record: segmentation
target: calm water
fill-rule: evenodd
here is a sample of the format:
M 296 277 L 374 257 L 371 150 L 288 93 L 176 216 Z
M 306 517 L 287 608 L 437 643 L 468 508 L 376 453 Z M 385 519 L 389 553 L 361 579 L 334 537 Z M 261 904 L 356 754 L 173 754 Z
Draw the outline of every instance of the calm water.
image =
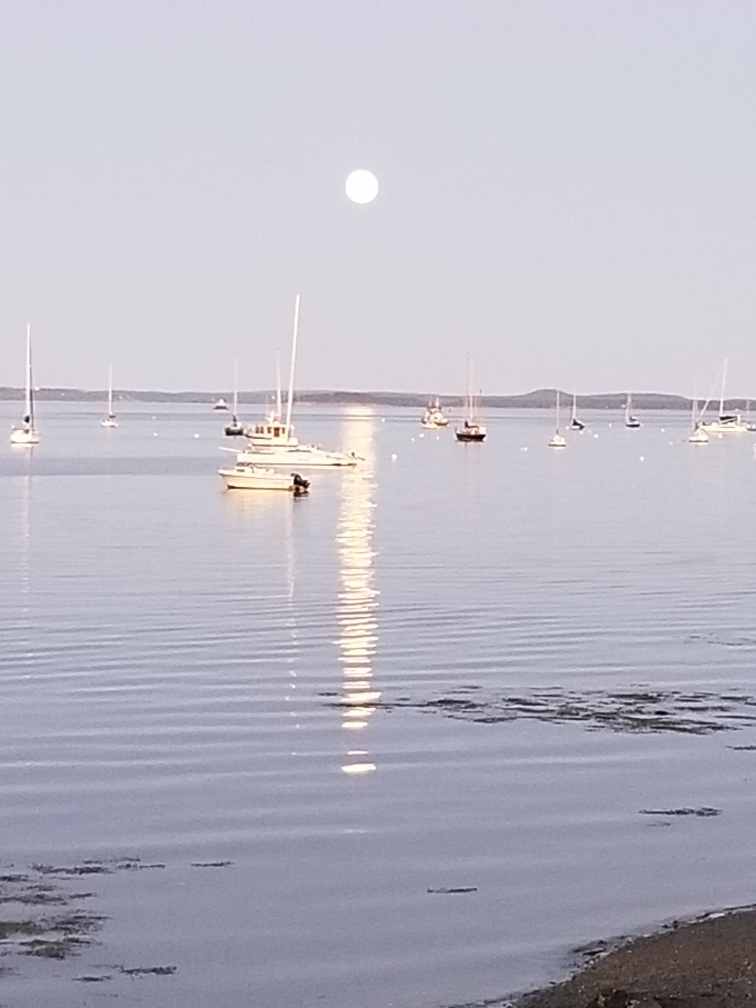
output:
M 96 406 L 41 404 L 43 443 L 31 453 L 0 444 L 0 616 L 2 864 L 12 892 L 43 892 L 96 918 L 87 943 L 63 959 L 7 954 L 0 999 L 8 1008 L 116 1004 L 211 1008 L 428 1008 L 494 997 L 559 977 L 576 945 L 710 907 L 756 900 L 753 852 L 756 751 L 756 711 L 756 464 L 751 435 L 688 446 L 685 417 L 646 415 L 640 431 L 627 431 L 612 414 L 595 414 L 561 454 L 547 448 L 553 418 L 535 411 L 494 416 L 486 445 L 458 445 L 450 431 L 422 436 L 415 411 L 301 411 L 302 436 L 365 456 L 357 471 L 315 473 L 309 499 L 223 492 L 218 475 L 219 417 L 200 407 L 122 407 L 117 431 L 103 430 Z M 2 920 L 55 915 L 55 908 L 11 902 L 0 907 Z M 701 806 L 722 811 L 707 817 L 640 814 Z M 9 429 L 18 407 L 0 403 L 2 429 Z M 127 972 L 172 966 L 166 976 Z

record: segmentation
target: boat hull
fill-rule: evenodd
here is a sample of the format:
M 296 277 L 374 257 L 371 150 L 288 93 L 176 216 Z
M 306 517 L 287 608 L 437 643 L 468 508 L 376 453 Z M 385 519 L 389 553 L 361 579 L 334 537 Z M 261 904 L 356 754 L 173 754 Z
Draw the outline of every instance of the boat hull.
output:
M 299 447 L 285 450 L 262 449 L 258 451 L 243 451 L 236 456 L 239 463 L 270 467 L 323 468 L 355 467 L 359 460 L 356 456 L 342 453 L 327 452 L 316 448 Z
M 310 484 L 294 473 L 284 475 L 271 470 L 267 470 L 256 466 L 239 465 L 231 468 L 220 469 L 219 474 L 228 490 L 253 490 L 298 493 L 305 492 Z
M 26 446 L 32 446 L 40 443 L 40 439 L 39 433 L 35 430 L 19 429 L 12 431 L 10 438 L 11 444 Z
M 486 432 L 475 432 L 471 431 L 457 430 L 455 434 L 457 440 L 463 442 L 483 442 L 486 436 Z

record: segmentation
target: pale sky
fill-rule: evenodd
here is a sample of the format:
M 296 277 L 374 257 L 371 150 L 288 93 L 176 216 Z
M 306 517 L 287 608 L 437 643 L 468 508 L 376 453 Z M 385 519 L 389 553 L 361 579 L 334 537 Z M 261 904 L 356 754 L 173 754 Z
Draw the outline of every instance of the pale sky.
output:
M 227 388 L 239 354 L 243 389 L 272 385 L 277 347 L 288 349 L 294 294 L 302 295 L 298 387 L 461 392 L 468 348 L 485 393 L 506 394 L 555 385 L 587 391 L 708 392 L 726 354 L 730 358 L 730 394 L 756 397 L 756 7 L 751 0 L 372 0 L 122 0 L 24 0 L 0 11 L 0 384 L 22 384 L 25 323 L 32 321 L 37 384 L 104 387 L 111 359 L 117 387 L 180 389 Z M 382 183 L 375 203 L 355 206 L 344 197 L 344 179 L 355 168 L 370 168 Z

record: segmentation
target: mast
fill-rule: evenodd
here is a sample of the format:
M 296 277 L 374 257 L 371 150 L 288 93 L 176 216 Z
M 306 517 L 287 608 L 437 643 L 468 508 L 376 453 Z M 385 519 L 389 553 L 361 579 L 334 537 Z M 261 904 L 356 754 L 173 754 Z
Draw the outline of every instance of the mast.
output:
M 473 419 L 473 406 L 472 383 L 472 363 L 470 354 L 468 351 L 467 360 L 466 391 L 467 410 L 468 414 L 468 419 L 471 423 Z
M 297 294 L 295 300 L 294 325 L 293 324 L 292 345 L 287 406 L 286 425 L 286 437 L 288 442 L 290 435 L 291 420 L 293 400 L 293 393 L 296 355 L 298 331 L 300 302 L 300 295 Z
M 572 403 L 571 420 L 573 422 L 576 418 L 576 391 L 573 391 Z
M 234 378 L 233 401 L 233 420 L 236 421 L 238 410 L 238 387 L 239 365 L 239 360 L 237 356 L 234 361 Z
M 559 433 L 560 408 L 560 392 L 558 388 L 556 390 L 556 432 Z
M 34 427 L 34 403 L 33 398 L 32 375 L 31 340 L 31 330 L 30 323 L 27 323 L 26 367 L 26 385 L 25 414 L 24 421 L 33 431 Z
M 625 411 L 625 421 L 627 425 L 631 415 L 631 393 L 628 393 L 627 395 Z
M 277 352 L 276 369 L 277 380 L 276 391 L 276 417 L 280 420 L 282 416 L 281 376 L 280 352 Z
M 113 386 L 112 384 L 113 368 L 112 362 L 109 366 L 108 389 L 108 418 L 113 418 Z
M 723 364 L 721 392 L 720 399 L 720 418 L 724 416 L 724 411 L 725 389 L 728 360 L 726 357 Z

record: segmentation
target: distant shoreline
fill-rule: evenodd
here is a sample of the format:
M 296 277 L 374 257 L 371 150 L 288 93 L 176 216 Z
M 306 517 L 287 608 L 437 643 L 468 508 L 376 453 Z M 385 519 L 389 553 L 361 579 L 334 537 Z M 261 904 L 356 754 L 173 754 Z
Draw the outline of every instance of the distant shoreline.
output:
M 315 390 L 298 392 L 295 399 L 299 404 L 322 405 L 355 405 L 423 408 L 433 396 L 423 393 L 333 391 Z M 120 402 L 167 403 L 194 403 L 211 405 L 221 397 L 230 402 L 230 392 L 205 391 L 166 392 L 157 390 L 123 390 L 114 390 L 114 398 Z M 482 409 L 510 408 L 527 409 L 554 408 L 556 389 L 539 389 L 524 394 L 505 396 L 483 396 L 478 399 Z M 633 393 L 633 410 L 664 410 L 691 411 L 692 400 L 683 396 L 660 393 Z M 78 402 L 103 402 L 107 397 L 106 390 L 45 387 L 36 390 L 36 398 L 41 401 Z M 578 409 L 622 410 L 625 406 L 626 392 L 576 396 Z M 272 403 L 274 392 L 266 390 L 239 392 L 239 403 L 245 405 Z M 23 401 L 24 389 L 0 386 L 0 401 Z M 724 403 L 727 411 L 746 411 L 751 401 L 742 398 L 730 398 Z M 461 408 L 464 404 L 463 396 L 439 396 L 441 405 L 448 408 Z M 573 394 L 560 390 L 563 408 L 568 409 Z

